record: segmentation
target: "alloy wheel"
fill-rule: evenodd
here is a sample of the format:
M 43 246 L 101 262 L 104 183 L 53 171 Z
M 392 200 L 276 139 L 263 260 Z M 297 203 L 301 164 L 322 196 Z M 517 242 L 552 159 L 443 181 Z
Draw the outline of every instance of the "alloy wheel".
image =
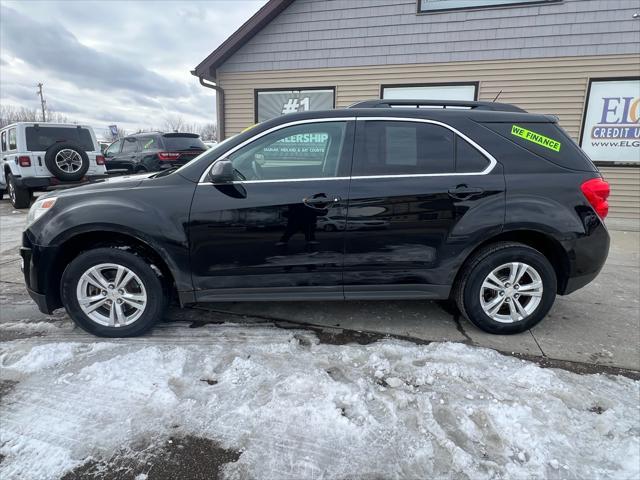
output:
M 542 301 L 543 289 L 543 284 L 540 274 L 530 265 L 520 262 L 511 262 L 495 268 L 485 279 L 480 290 L 480 300 L 483 312 L 493 320 L 502 323 L 513 323 L 523 321 L 535 311 Z
M 56 154 L 55 160 L 56 164 L 63 172 L 68 173 L 74 173 L 80 170 L 82 166 L 82 158 L 78 152 L 72 149 L 63 149 Z
M 91 320 L 101 325 L 112 327 L 120 327 L 132 324 L 143 314 L 147 305 L 147 294 L 143 283 L 137 274 L 125 266 L 112 263 L 103 263 L 90 268 L 83 273 L 78 283 L 76 291 L 77 298 L 80 308 Z

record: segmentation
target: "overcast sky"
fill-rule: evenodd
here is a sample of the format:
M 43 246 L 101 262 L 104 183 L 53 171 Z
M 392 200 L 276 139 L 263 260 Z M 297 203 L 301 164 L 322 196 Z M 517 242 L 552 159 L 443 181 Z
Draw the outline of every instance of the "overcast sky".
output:
M 214 92 L 201 86 L 189 72 L 264 4 L 266 0 L 134 1 L 88 1 L 84 0 L 34 1 L 10 1 L 0 0 L 0 99 L 3 104 L 39 108 L 39 99 L 36 94 L 36 84 L 42 81 L 48 106 L 75 121 L 92 124 L 100 137 L 107 125 L 116 124 L 128 130 L 163 126 L 165 116 L 179 114 L 189 123 L 212 123 L 215 119 Z

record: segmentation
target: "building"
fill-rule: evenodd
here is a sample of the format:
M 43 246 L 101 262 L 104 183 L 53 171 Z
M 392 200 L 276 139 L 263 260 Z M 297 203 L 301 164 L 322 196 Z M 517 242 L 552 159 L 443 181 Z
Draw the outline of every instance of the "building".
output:
M 531 112 L 556 114 L 561 124 L 599 166 L 612 188 L 610 218 L 637 223 L 640 213 L 640 2 L 633 0 L 271 0 L 192 71 L 202 84 L 218 91 L 218 126 L 223 138 L 238 133 L 254 123 L 292 111 L 345 107 L 359 100 L 374 98 L 474 99 L 513 103 Z

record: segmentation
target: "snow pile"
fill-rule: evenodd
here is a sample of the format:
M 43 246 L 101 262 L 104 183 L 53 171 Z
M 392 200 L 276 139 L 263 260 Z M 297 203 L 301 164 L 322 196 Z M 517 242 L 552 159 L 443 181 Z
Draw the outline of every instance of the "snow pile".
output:
M 465 478 L 475 479 L 521 478 L 640 478 L 640 383 L 622 377 L 584 376 L 544 368 L 484 349 L 449 343 L 420 346 L 388 339 L 368 345 L 320 345 L 313 334 L 262 327 L 225 325 L 189 330 L 191 338 L 154 336 L 130 341 L 34 344 L 20 339 L 0 346 L 3 378 L 19 382 L 0 405 L 0 453 L 6 457 L 0 465 L 1 478 L 56 478 L 90 458 L 107 459 L 124 448 L 134 452 L 165 442 L 170 436 L 191 435 L 211 438 L 224 447 L 242 452 L 238 462 L 225 465 L 225 478 Z

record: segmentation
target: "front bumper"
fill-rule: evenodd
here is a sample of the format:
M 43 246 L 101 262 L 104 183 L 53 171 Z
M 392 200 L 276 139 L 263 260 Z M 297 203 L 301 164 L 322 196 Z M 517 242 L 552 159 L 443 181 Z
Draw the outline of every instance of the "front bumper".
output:
M 108 178 L 108 174 L 100 174 L 98 175 L 90 175 L 84 176 L 80 181 L 68 182 L 62 181 L 54 177 L 28 177 L 24 178 L 20 177 L 15 177 L 16 186 L 24 188 L 45 190 L 49 189 L 65 188 L 93 183 Z
M 58 292 L 53 289 L 49 283 L 49 278 L 45 274 L 52 266 L 55 256 L 51 249 L 41 249 L 37 248 L 33 249 L 28 246 L 23 246 L 20 250 L 20 254 L 22 258 L 22 270 L 27 290 L 30 296 L 35 302 L 42 313 L 50 314 L 56 309 L 62 306 Z M 23 245 L 28 244 L 28 240 L 23 233 Z

